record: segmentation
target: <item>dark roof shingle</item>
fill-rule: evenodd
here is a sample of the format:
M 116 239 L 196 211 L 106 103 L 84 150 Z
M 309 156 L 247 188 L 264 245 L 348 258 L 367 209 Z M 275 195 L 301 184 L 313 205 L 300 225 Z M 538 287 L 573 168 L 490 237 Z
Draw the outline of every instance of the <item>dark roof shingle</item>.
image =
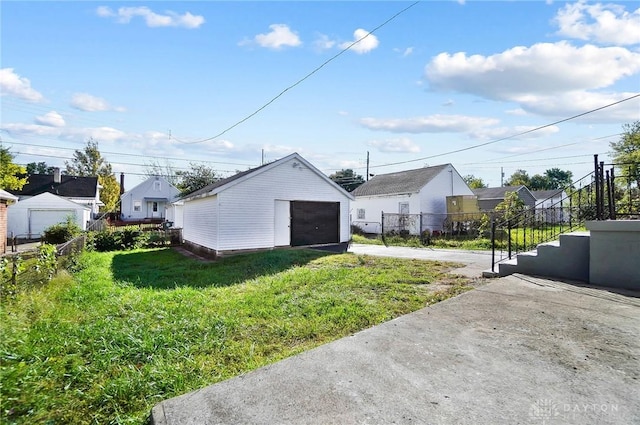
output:
M 380 175 L 375 176 L 354 190 L 352 195 L 359 196 L 369 196 L 393 194 L 406 193 L 414 193 L 420 191 L 424 186 L 450 164 L 441 165 Z
M 477 196 L 479 200 L 484 199 L 505 199 L 505 192 L 517 192 L 521 190 L 524 186 L 503 186 L 505 187 L 486 188 L 482 188 L 472 189 L 473 193 Z
M 98 181 L 98 177 L 84 177 L 61 175 L 61 183 L 54 183 L 54 175 L 33 174 L 28 176 L 27 182 L 20 191 L 11 191 L 14 195 L 23 196 L 35 196 L 46 192 L 65 197 L 70 197 L 87 198 L 96 196 Z

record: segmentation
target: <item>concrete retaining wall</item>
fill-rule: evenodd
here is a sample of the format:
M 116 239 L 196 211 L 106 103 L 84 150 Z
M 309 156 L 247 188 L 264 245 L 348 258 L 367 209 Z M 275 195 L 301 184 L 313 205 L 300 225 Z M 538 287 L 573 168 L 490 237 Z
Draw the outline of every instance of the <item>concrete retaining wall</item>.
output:
M 590 284 L 619 288 L 640 290 L 640 221 L 628 220 L 624 221 L 592 221 L 585 223 L 590 232 L 590 247 L 589 280 Z

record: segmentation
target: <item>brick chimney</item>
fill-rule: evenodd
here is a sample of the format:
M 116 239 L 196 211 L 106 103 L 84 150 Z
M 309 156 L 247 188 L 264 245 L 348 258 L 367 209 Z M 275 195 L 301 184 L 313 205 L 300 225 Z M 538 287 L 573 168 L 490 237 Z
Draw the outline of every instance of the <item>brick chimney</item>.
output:
M 121 173 L 120 178 L 120 195 L 121 195 L 125 192 L 124 185 L 124 181 L 125 177 L 124 173 Z
M 61 169 L 57 167 L 53 169 L 53 177 L 54 183 L 58 184 L 61 183 Z

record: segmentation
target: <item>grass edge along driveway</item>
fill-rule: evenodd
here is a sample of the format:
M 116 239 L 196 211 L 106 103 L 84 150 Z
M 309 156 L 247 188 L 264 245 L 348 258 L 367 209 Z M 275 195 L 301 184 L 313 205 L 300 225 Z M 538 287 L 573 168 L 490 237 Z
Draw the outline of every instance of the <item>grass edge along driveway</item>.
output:
M 280 250 L 229 257 L 210 263 L 201 263 L 184 257 L 170 249 L 101 253 L 83 253 L 76 274 L 62 273 L 46 286 L 25 288 L 12 300 L 3 300 L 0 316 L 2 327 L 0 347 L 2 353 L 0 415 L 1 423 L 75 423 L 144 423 L 152 406 L 162 400 L 227 379 L 440 301 L 470 289 L 467 279 L 446 274 L 454 265 L 450 263 L 329 253 L 309 250 Z

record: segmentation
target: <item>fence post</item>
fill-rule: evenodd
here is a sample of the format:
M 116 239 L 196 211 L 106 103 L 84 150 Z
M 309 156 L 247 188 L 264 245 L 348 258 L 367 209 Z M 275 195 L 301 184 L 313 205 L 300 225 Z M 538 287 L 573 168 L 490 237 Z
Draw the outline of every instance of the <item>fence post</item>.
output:
M 604 163 L 605 162 L 601 161 L 600 160 L 600 170 L 599 174 L 600 180 L 600 210 L 601 214 L 599 220 L 604 220 L 604 208 L 605 196 L 604 192 L 605 186 Z
M 610 206 L 610 219 L 615 220 L 616 220 L 616 212 L 615 189 L 615 182 L 614 167 L 612 167 L 610 171 Z
M 600 205 L 600 186 L 599 188 L 600 180 L 599 175 L 600 173 L 598 161 L 598 155 L 594 155 L 594 169 L 595 191 L 596 214 L 596 220 L 601 220 Z
M 511 235 L 511 223 L 510 218 L 508 221 L 507 219 L 508 237 L 508 258 L 511 259 L 512 252 Z
M 494 219 L 492 217 L 491 228 L 491 238 L 492 254 L 492 258 L 491 263 L 492 261 L 491 270 L 493 272 L 495 272 L 495 236 L 496 224 Z
M 383 242 L 385 246 L 387 245 L 386 243 L 384 229 L 384 213 L 385 212 L 381 211 L 381 237 Z

